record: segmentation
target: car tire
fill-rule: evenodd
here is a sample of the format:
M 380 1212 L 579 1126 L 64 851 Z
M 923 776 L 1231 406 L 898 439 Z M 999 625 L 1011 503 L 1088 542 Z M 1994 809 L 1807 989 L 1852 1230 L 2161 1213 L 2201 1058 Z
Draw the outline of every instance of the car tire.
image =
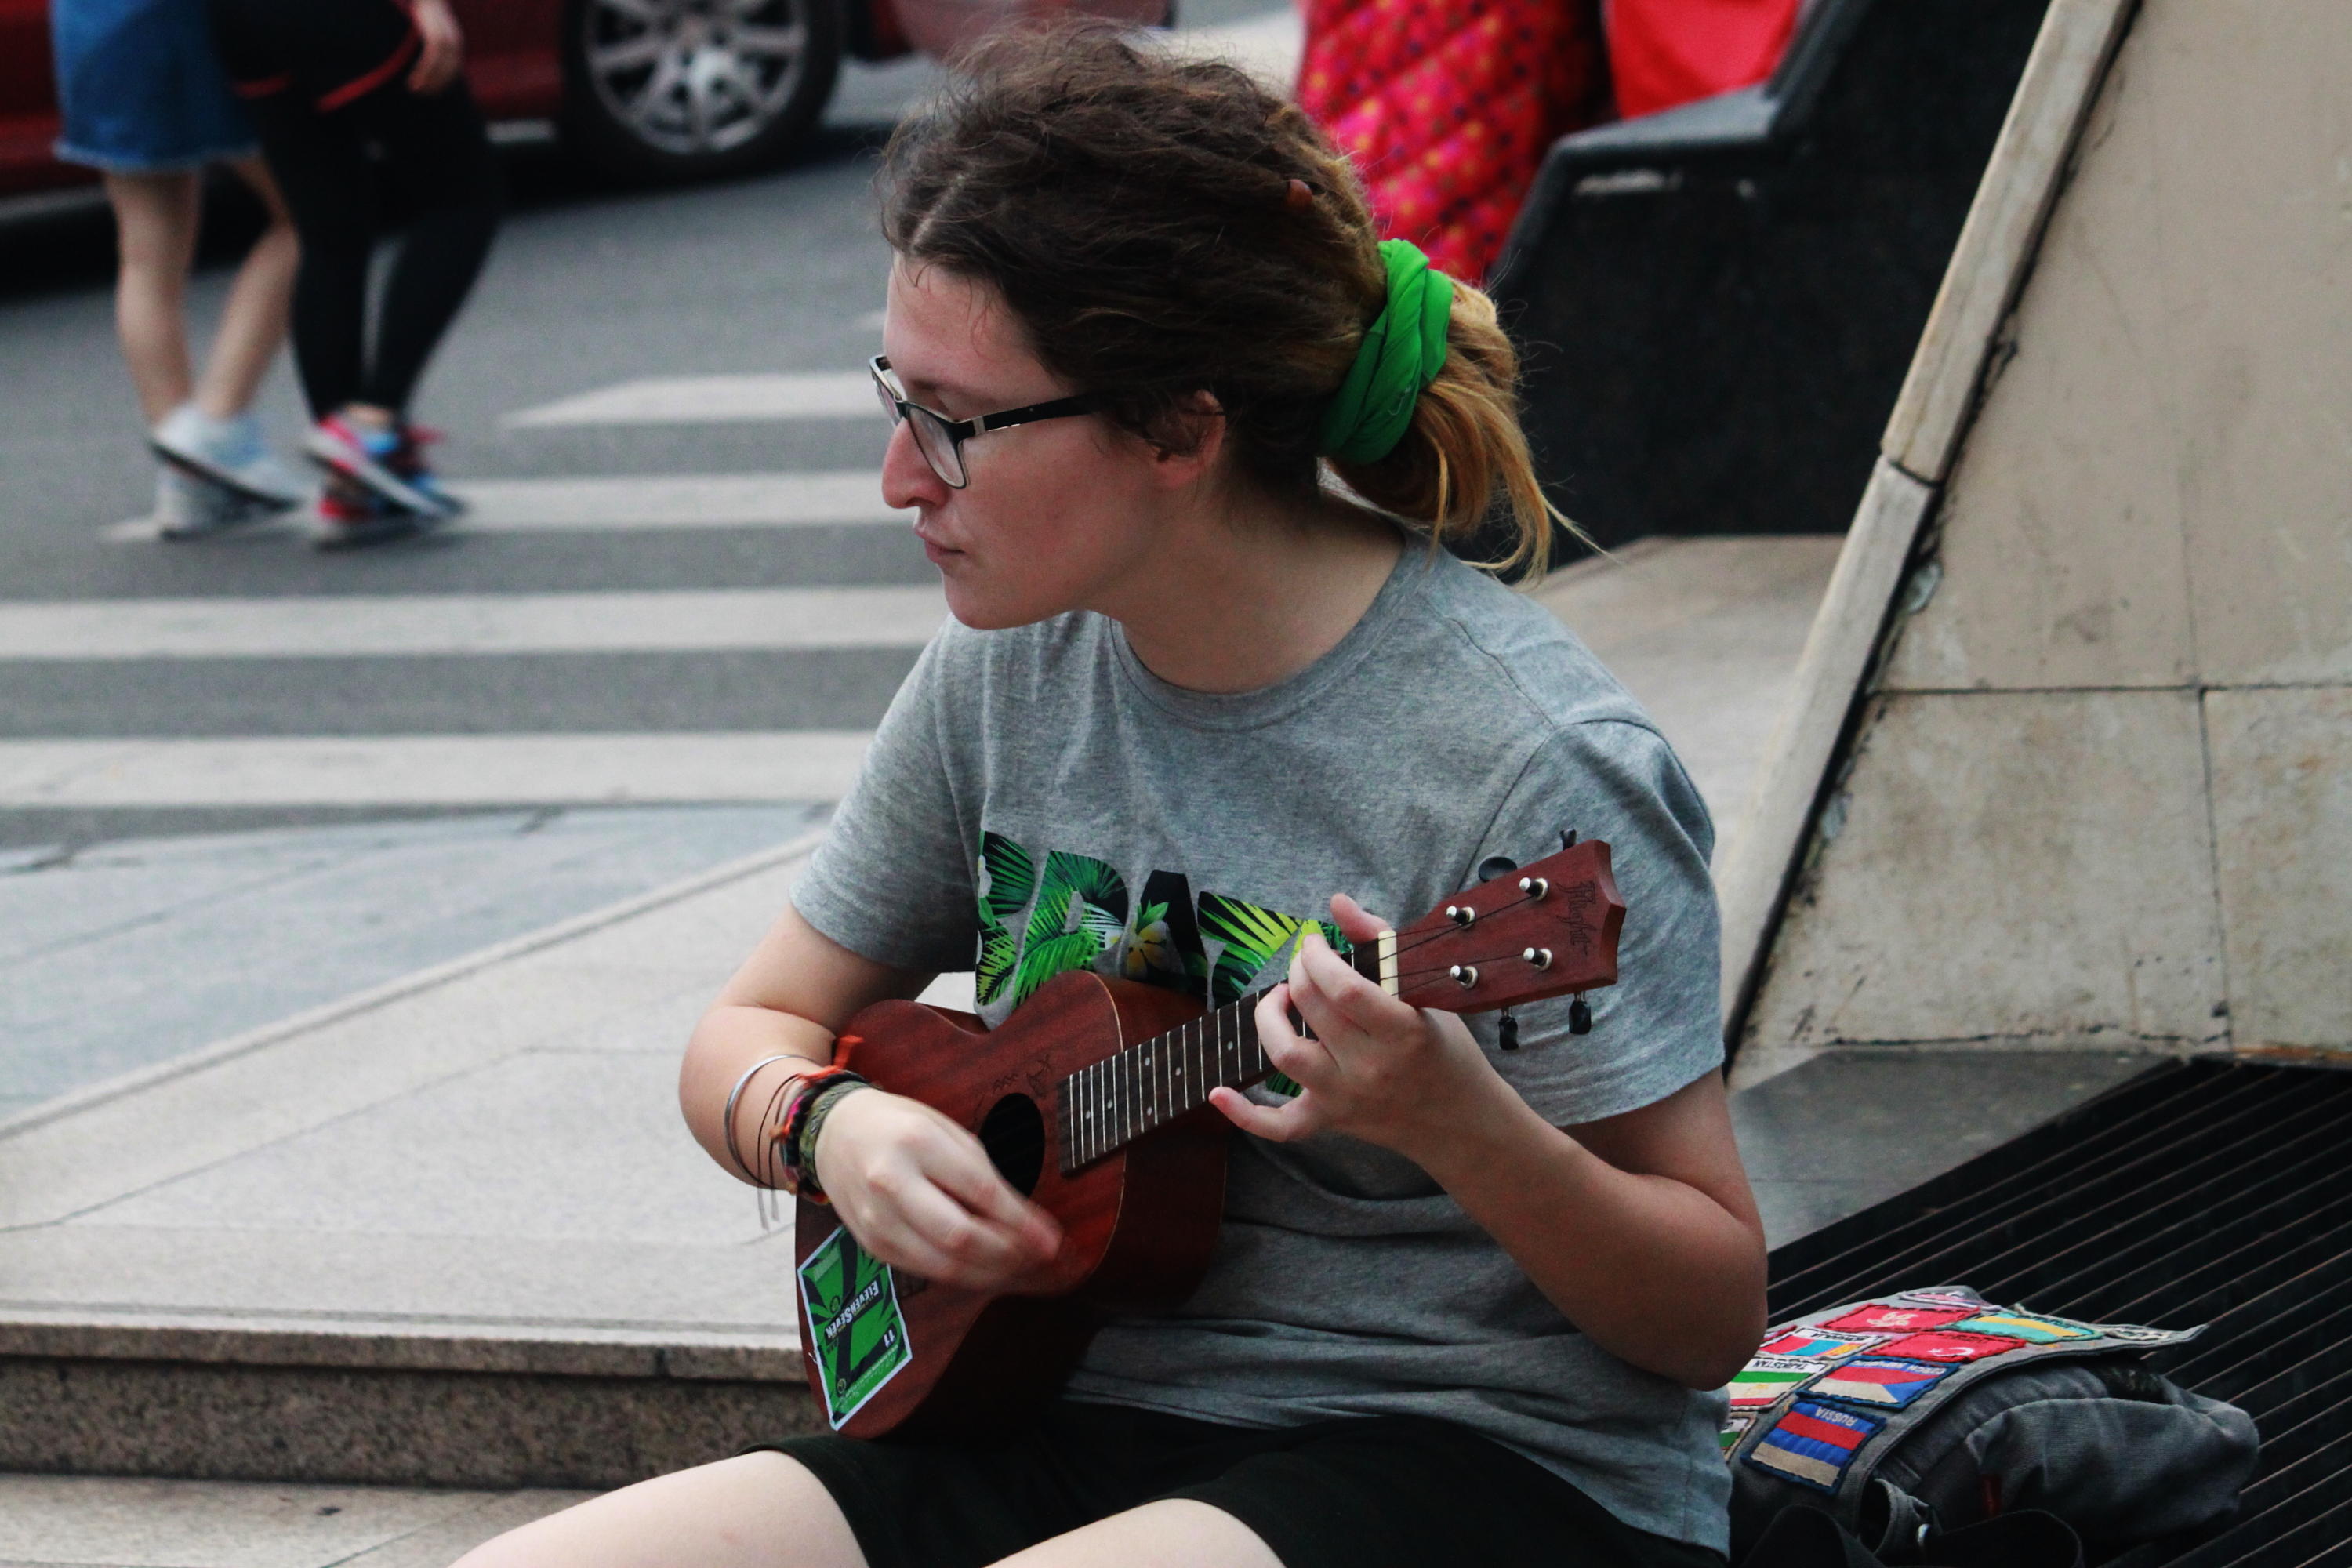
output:
M 566 138 L 603 172 L 631 181 L 675 181 L 740 173 L 776 163 L 809 133 L 832 95 L 845 50 L 841 0 L 572 0 L 566 8 L 562 43 Z

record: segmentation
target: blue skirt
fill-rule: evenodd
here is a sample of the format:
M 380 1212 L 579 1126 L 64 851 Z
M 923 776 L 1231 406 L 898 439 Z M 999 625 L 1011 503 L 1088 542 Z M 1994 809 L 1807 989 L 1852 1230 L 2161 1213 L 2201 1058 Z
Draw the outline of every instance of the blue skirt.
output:
M 63 130 L 53 150 L 61 160 L 120 173 L 182 171 L 255 152 L 255 135 L 215 52 L 205 0 L 55 0 L 50 16 Z

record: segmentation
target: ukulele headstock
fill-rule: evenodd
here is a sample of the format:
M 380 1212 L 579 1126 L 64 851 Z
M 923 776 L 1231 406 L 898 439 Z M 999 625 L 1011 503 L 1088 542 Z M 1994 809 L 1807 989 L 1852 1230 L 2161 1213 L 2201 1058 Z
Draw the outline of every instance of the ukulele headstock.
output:
M 1398 995 L 1414 1005 L 1460 1013 L 1480 1013 L 1611 984 L 1617 979 L 1617 942 L 1626 910 L 1612 877 L 1610 847 L 1601 840 L 1587 840 L 1463 891 L 1396 933 Z

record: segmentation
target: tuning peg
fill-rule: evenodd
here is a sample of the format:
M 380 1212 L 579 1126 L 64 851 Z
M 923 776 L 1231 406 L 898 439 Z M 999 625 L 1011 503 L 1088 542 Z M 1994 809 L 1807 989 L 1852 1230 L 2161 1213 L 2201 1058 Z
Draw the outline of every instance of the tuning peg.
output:
M 1593 1025 L 1591 1010 L 1582 995 L 1579 994 L 1573 998 L 1570 1013 L 1570 1030 L 1572 1035 L 1585 1035 L 1591 1031 Z
M 1578 833 L 1574 830 L 1561 830 L 1561 847 L 1563 851 L 1573 847 L 1578 841 Z
M 1504 1051 L 1516 1051 L 1520 1048 L 1517 1020 L 1511 1012 L 1505 1010 L 1499 1015 L 1497 1026 L 1499 1048 Z
M 1477 869 L 1477 876 L 1482 884 L 1517 869 L 1517 862 L 1505 856 L 1497 855 L 1483 859 Z

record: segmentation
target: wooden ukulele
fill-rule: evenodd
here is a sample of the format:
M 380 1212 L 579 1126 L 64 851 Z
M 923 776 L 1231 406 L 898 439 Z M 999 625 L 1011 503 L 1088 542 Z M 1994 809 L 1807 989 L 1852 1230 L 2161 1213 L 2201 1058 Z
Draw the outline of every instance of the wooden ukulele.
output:
M 994 1032 L 971 1016 L 894 999 L 861 1010 L 839 1037 L 835 1057 L 881 1088 L 922 1100 L 973 1131 L 1007 1181 L 1057 1218 L 1065 1237 L 1055 1258 L 1005 1295 L 971 1290 L 912 1277 L 866 1255 L 829 1206 L 797 1203 L 795 1250 L 802 1343 L 811 1386 L 834 1429 L 864 1437 L 898 1430 L 931 1435 L 994 1428 L 1054 1395 L 1106 1314 L 1170 1310 L 1190 1295 L 1207 1268 L 1221 1221 L 1229 1124 L 1206 1100 L 1214 1086 L 1248 1087 L 1273 1070 L 1257 1040 L 1255 994 L 1211 1013 L 1173 991 L 1078 971 L 1048 981 Z M 1603 841 L 1571 846 L 1525 868 L 1511 868 L 1403 928 L 1355 946 L 1350 961 L 1363 976 L 1413 1005 L 1461 1013 L 1487 1011 L 1613 984 L 1623 910 Z

